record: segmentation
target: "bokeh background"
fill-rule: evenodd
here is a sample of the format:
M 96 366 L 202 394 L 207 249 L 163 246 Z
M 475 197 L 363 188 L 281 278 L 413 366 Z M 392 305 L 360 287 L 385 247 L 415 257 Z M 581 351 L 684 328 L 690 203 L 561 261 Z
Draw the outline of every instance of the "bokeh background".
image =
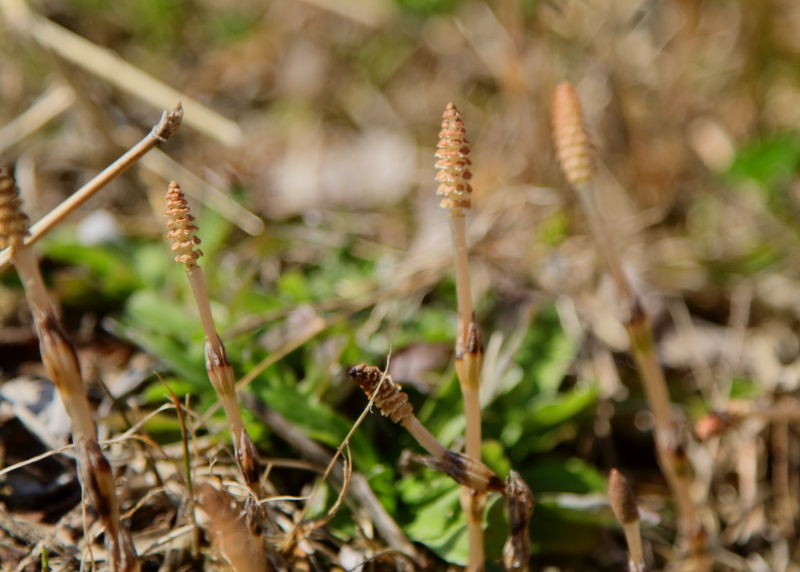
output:
M 217 113 L 185 124 L 161 151 L 112 183 L 41 244 L 47 274 L 89 369 L 132 407 L 155 408 L 165 400 L 154 369 L 179 393 L 191 393 L 200 412 L 214 403 L 202 366 L 202 335 L 181 274 L 161 240 L 161 200 L 169 179 L 177 179 L 194 200 L 216 312 L 239 376 L 255 370 L 252 392 L 315 440 L 336 447 L 366 403 L 343 374 L 355 362 L 385 363 L 410 390 L 421 417 L 444 442 L 459 447 L 463 424 L 451 357 L 455 308 L 446 214 L 436 205 L 433 163 L 441 113 L 450 101 L 460 107 L 472 145 L 474 202 L 468 218 L 474 297 L 488 352 L 484 374 L 486 461 L 504 476 L 512 466 L 522 473 L 539 499 L 532 526 L 535 566 L 569 570 L 625 569 L 624 546 L 604 501 L 604 474 L 616 465 L 633 477 L 642 501 L 650 556 L 659 565 L 675 563 L 674 518 L 654 458 L 649 419 L 629 354 L 614 287 L 606 279 L 574 196 L 559 173 L 550 137 L 551 94 L 559 81 L 571 81 L 581 98 L 598 159 L 598 194 L 629 273 L 656 325 L 658 349 L 689 438 L 697 488 L 720 570 L 798 570 L 799 452 L 795 423 L 800 375 L 800 237 L 796 218 L 800 209 L 800 4 L 792 0 L 495 0 L 244 0 L 239 2 L 52 0 L 31 3 L 30 9 Z M 0 154 L 16 171 L 26 208 L 36 221 L 146 133 L 176 98 L 155 89 L 123 65 L 93 67 L 104 59 L 30 17 L 23 0 L 2 0 L 0 9 Z M 433 567 L 464 563 L 464 532 L 454 488 L 442 478 L 398 463 L 403 449 L 417 450 L 409 437 L 373 414 L 352 441 L 355 463 L 409 538 L 425 547 Z M 14 276 L 6 273 L 0 293 L 0 366 L 6 382 L 40 371 L 30 321 Z M 383 544 L 356 507 L 348 506 L 332 521 L 326 542 L 336 566 L 373 556 Z M 711 411 L 736 411 L 736 428 L 709 439 L 697 439 L 691 427 Z M 254 415 L 249 419 L 266 458 L 297 455 Z M 274 473 L 275 491 L 299 495 L 315 475 L 287 470 Z M 501 506 L 495 503 L 489 513 L 490 555 L 497 560 L 505 534 Z M 177 439 L 177 421 L 166 413 L 149 429 L 162 444 Z M 36 492 L 24 501 L 13 489 L 4 499 L 11 510 L 39 510 Z M 39 520 L 57 522 L 61 515 L 43 511 Z M 109 400 L 99 389 L 92 394 L 101 406 Z M 109 412 L 108 432 L 120 428 Z

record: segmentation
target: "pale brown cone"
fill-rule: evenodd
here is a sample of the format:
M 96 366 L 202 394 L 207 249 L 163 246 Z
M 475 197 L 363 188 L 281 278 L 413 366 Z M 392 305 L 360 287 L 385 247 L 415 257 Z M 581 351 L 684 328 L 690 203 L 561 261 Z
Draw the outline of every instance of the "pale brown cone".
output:
M 578 185 L 591 179 L 594 173 L 594 164 L 592 156 L 592 147 L 585 128 L 581 106 L 576 92 L 571 84 L 563 81 L 555 90 L 552 109 L 553 117 L 553 136 L 557 154 L 561 169 L 567 181 L 574 185 Z
M 358 382 L 370 399 L 377 392 L 374 402 L 379 408 L 384 416 L 388 416 L 394 423 L 401 423 L 413 414 L 413 406 L 408 402 L 408 398 L 398 384 L 394 382 L 387 373 L 381 384 L 384 374 L 377 367 L 361 364 L 350 369 L 349 374 L 351 378 Z
M 165 215 L 167 219 L 166 226 L 168 230 L 167 237 L 172 243 L 171 249 L 175 255 L 175 261 L 188 267 L 196 264 L 196 260 L 203 254 L 201 250 L 193 248 L 201 242 L 195 234 L 199 228 L 192 223 L 195 219 L 189 212 L 188 204 L 177 182 L 172 181 L 169 185 L 165 200 L 166 204 Z
M 469 158 L 470 150 L 469 142 L 466 137 L 466 132 L 460 113 L 454 104 L 449 103 L 443 115 L 442 128 L 439 134 L 438 150 L 435 155 L 437 159 L 436 167 L 439 171 L 435 177 L 439 184 L 437 195 L 443 196 L 440 204 L 441 208 L 456 209 L 470 208 L 472 188 L 468 181 L 473 177 L 469 169 L 471 162 Z
M 640 518 L 635 496 L 631 487 L 625 478 L 618 470 L 614 468 L 610 471 L 608 486 L 608 491 L 610 503 L 617 520 L 623 525 L 629 524 L 638 521 Z

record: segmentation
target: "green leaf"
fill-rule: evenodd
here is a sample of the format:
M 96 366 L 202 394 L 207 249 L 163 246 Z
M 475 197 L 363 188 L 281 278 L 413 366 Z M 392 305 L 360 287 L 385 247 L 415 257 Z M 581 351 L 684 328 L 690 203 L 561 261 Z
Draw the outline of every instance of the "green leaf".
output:
M 130 298 L 126 306 L 126 314 L 133 326 L 153 332 L 172 336 L 179 339 L 188 340 L 195 338 L 203 339 L 201 326 L 198 318 L 190 314 L 186 307 L 152 290 L 139 291 Z
M 90 287 L 94 288 L 110 298 L 119 300 L 124 298 L 137 289 L 143 287 L 140 278 L 130 264 L 129 260 L 130 252 L 116 245 L 109 244 L 90 246 L 84 246 L 71 239 L 45 241 L 43 246 L 44 254 L 51 259 L 65 264 L 87 269 L 92 279 Z
M 530 379 L 537 391 L 544 393 L 556 393 L 575 357 L 576 348 L 561 326 L 555 306 L 551 304 L 543 307 L 536 316 L 533 326 L 525 338 L 515 361 L 523 368 L 526 378 Z
M 795 133 L 777 134 L 746 146 L 739 150 L 735 159 L 728 171 L 728 175 L 735 179 L 747 179 L 755 181 L 765 188 L 772 186 L 781 181 L 790 177 L 800 164 L 800 137 Z
M 580 494 L 597 493 L 605 493 L 606 487 L 606 482 L 603 476 L 592 466 L 577 458 L 571 458 L 564 460 L 549 460 L 531 465 L 521 472 L 524 479 L 535 493 L 546 492 L 564 492 Z
M 462 566 L 468 564 L 468 536 L 465 517 L 460 504 L 460 487 L 447 477 L 440 474 L 434 474 L 428 479 L 429 487 L 438 491 L 431 502 L 416 506 L 414 519 L 406 529 L 408 536 L 414 541 L 424 544 L 440 557 L 450 563 Z M 508 530 L 504 516 L 503 504 L 499 495 L 490 495 L 484 515 L 485 541 L 488 560 L 499 559 Z M 413 502 L 409 495 L 414 489 L 406 488 L 403 496 L 406 502 Z
M 604 532 L 602 527 L 573 521 L 576 511 L 557 503 L 537 501 L 531 520 L 530 530 L 532 541 L 531 547 L 533 553 L 568 554 L 588 554 L 601 542 Z
M 301 394 L 294 388 L 282 384 L 264 383 L 261 379 L 253 384 L 253 391 L 267 405 L 278 412 L 295 425 L 304 430 L 309 437 L 335 448 L 341 444 L 352 426 L 352 422 L 339 415 L 326 405 Z M 373 446 L 363 434 L 356 432 L 352 437 L 350 442 L 355 462 L 359 467 L 370 467 L 378 462 Z
M 598 390 L 592 386 L 589 391 L 575 391 L 565 392 L 554 395 L 542 395 L 533 399 L 529 407 L 528 427 L 552 427 L 563 423 L 571 419 L 595 402 Z

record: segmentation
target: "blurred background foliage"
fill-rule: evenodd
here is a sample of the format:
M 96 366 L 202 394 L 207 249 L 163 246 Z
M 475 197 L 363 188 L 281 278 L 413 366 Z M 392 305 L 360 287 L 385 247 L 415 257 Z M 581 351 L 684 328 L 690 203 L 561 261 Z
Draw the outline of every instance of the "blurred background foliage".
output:
M 238 123 L 242 141 L 229 146 L 186 125 L 163 149 L 176 162 L 264 218 L 266 229 L 254 237 L 201 202 L 194 204 L 216 319 L 239 377 L 258 369 L 248 390 L 319 443 L 336 448 L 367 402 L 344 375 L 350 364 L 390 362 L 390 370 L 408 389 L 421 419 L 445 444 L 460 447 L 464 424 L 451 355 L 456 319 L 446 214 L 436 206 L 433 159 L 441 113 L 450 100 L 461 108 L 473 146 L 474 206 L 468 217 L 477 316 L 487 345 L 483 392 L 486 462 L 504 477 L 510 468 L 520 471 L 538 498 L 531 528 L 536 564 L 574 570 L 625 569 L 624 548 L 603 499 L 605 473 L 614 465 L 633 475 L 651 512 L 647 535 L 662 559 L 674 527 L 654 458 L 647 416 L 610 285 L 605 280 L 580 213 L 559 174 L 549 137 L 549 100 L 557 82 L 572 80 L 582 98 L 599 157 L 599 191 L 630 274 L 656 321 L 659 348 L 675 399 L 688 423 L 742 395 L 762 404 L 798 391 L 799 247 L 800 167 L 800 5 L 791 0 L 742 1 L 410 0 L 129 1 L 39 0 L 33 9 Z M 152 409 L 166 401 L 156 369 L 179 395 L 191 394 L 194 409 L 205 412 L 216 401 L 203 367 L 203 335 L 184 276 L 161 239 L 165 179 L 142 166 L 116 181 L 41 244 L 47 275 L 93 369 L 114 390 Z M 15 164 L 26 207 L 34 221 L 121 153 L 131 133 L 143 134 L 162 111 L 42 49 L 9 17 L 18 0 L 4 0 L 0 29 L 0 127 L 21 115 L 41 94 L 66 85 L 73 97 L 63 113 L 19 142 L 0 137 L 3 160 Z M 427 546 L 444 562 L 464 564 L 466 538 L 455 486 L 439 474 L 398 462 L 416 444 L 399 428 L 373 413 L 351 439 L 354 462 L 409 537 Z M 796 555 L 797 483 L 776 492 L 762 473 L 758 510 L 737 485 L 704 496 L 725 549 L 785 570 Z M 25 369 L 31 353 L 12 351 L 32 342 L 12 333 L 30 327 L 14 277 L 5 275 L 0 303 L 5 335 L 2 369 L 5 380 Z M 768 471 L 772 464 L 770 430 L 762 425 L 738 438 L 761 446 L 704 463 L 698 483 L 735 482 L 742 454 Z M 294 453 L 251 414 L 249 428 L 265 458 L 292 457 Z M 336 540 L 364 548 L 356 516 L 345 506 L 330 527 Z M 498 559 L 506 531 L 501 503 L 493 502 L 487 514 L 489 554 Z M 115 388 L 114 383 L 141 352 L 150 358 L 137 385 Z M 312 476 L 274 471 L 277 489 L 299 495 Z M 177 419 L 163 414 L 150 430 L 164 444 L 179 438 Z M 95 349 L 99 341 L 129 348 L 123 363 Z M 793 505 L 788 515 L 777 508 L 788 497 Z M 180 180 L 190 195 L 201 184 Z

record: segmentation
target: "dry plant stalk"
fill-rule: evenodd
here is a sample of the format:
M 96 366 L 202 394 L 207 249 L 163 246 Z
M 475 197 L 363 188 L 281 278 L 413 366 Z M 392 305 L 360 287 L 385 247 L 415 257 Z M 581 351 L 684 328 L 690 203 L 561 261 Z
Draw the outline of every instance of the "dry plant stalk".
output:
M 472 176 L 469 143 L 460 113 L 454 104 L 450 103 L 445 110 L 436 153 L 438 173 L 436 179 L 439 184 L 436 194 L 443 196 L 439 206 L 448 210 L 454 258 L 458 311 L 458 329 L 455 346 L 455 358 L 456 368 L 463 396 L 466 421 L 466 455 L 479 462 L 481 456 L 481 413 L 479 395 L 479 379 L 483 358 L 483 350 L 479 326 L 475 320 L 471 295 L 465 220 L 465 209 L 470 209 L 472 188 L 469 182 Z M 469 570 L 483 570 L 485 558 L 482 524 L 482 516 L 486 501 L 485 495 L 477 491 L 464 488 L 461 497 L 462 507 L 467 517 L 469 540 Z
M 194 218 L 189 212 L 189 207 L 178 184 L 173 180 L 169 185 L 166 197 L 167 239 L 172 242 L 171 248 L 177 263 L 185 265 L 187 275 L 199 312 L 205 335 L 205 363 L 210 381 L 222 404 L 233 442 L 237 463 L 245 482 L 256 498 L 260 498 L 260 463 L 255 445 L 244 427 L 235 388 L 235 376 L 223 344 L 216 330 L 202 270 L 196 261 L 203 254 L 200 249 L 195 248 L 201 241 L 196 235 L 198 228 L 193 224 Z M 257 510 L 257 503 L 251 503 L 251 509 Z
M 7 247 L 24 287 L 40 343 L 40 352 L 48 375 L 55 385 L 71 420 L 79 477 L 85 494 L 103 522 L 111 570 L 118 572 L 136 571 L 140 569 L 139 561 L 128 530 L 122 523 L 119 503 L 115 491 L 115 481 L 112 470 L 100 447 L 91 408 L 85 390 L 77 354 L 60 323 L 45 286 L 34 251 L 24 240 L 29 232 L 29 218 L 22 212 L 18 189 L 11 175 L 0 168 L 0 246 Z
M 519 473 L 512 470 L 509 474 L 505 492 L 510 532 L 503 551 L 503 557 L 504 571 L 529 571 L 530 551 L 530 543 L 529 526 L 534 506 L 534 498 L 532 492 Z
M 408 401 L 408 397 L 390 375 L 383 373 L 378 367 L 361 364 L 350 369 L 349 374 L 362 388 L 370 399 L 377 405 L 383 415 L 406 428 L 422 447 L 432 455 L 432 460 L 425 462 L 430 466 L 448 475 L 461 485 L 482 494 L 497 492 L 505 494 L 506 484 L 492 471 L 478 460 L 452 451 L 439 442 L 418 419 L 414 414 L 412 405 Z
M 201 527 L 205 529 L 208 536 L 214 546 L 235 572 L 264 572 L 274 570 L 266 556 L 261 536 L 254 533 L 247 522 L 247 517 L 238 510 L 236 501 L 226 492 L 215 487 L 207 482 L 201 482 L 196 485 L 195 502 L 196 518 Z
M 692 470 L 681 444 L 672 414 L 667 384 L 656 353 L 651 323 L 623 270 L 622 264 L 598 205 L 593 183 L 595 168 L 592 157 L 592 150 L 583 121 L 581 106 L 572 84 L 565 82 L 557 87 L 553 100 L 553 135 L 560 165 L 566 179 L 576 191 L 586 215 L 595 242 L 622 299 L 629 311 L 624 321 L 630 340 L 632 353 L 637 365 L 650 409 L 654 417 L 656 450 L 660 466 L 677 504 L 679 516 L 679 533 L 688 542 L 691 553 L 705 553 L 705 537 L 690 490 Z
M 632 488 L 625 478 L 615 467 L 610 473 L 608 484 L 608 493 L 611 506 L 617 520 L 623 528 L 629 553 L 629 572 L 647 572 L 647 568 L 642 547 L 640 528 L 640 517 L 636 500 Z
M 45 236 L 67 217 L 113 180 L 132 166 L 151 149 L 167 141 L 180 127 L 183 116 L 183 109 L 180 103 L 170 112 L 164 111 L 160 120 L 146 136 L 114 162 L 73 194 L 61 204 L 30 227 L 30 231 L 25 240 L 25 245 L 31 245 Z M 0 252 L 0 273 L 11 265 L 11 252 L 9 248 Z

